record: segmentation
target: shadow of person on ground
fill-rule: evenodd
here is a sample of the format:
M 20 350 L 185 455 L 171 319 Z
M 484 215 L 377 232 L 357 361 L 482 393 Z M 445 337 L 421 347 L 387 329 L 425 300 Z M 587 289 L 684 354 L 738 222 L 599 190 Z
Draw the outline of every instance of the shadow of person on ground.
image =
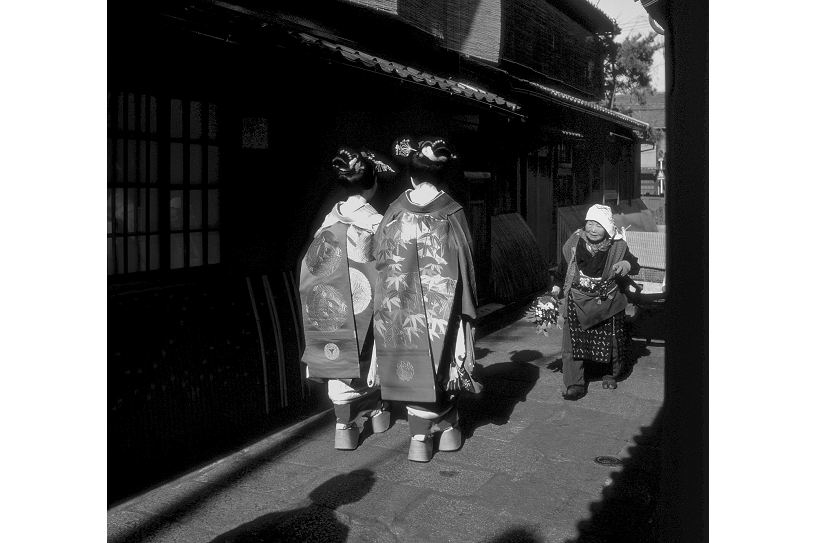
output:
M 479 360 L 483 358 L 493 351 L 489 348 L 475 347 L 474 351 L 474 355 L 476 360 Z
M 651 352 L 648 348 L 645 341 L 633 339 L 630 344 L 628 359 L 624 364 L 618 379 L 619 382 L 627 379 L 632 373 L 635 366 L 642 357 L 650 356 Z
M 658 534 L 660 481 L 662 468 L 661 455 L 663 424 L 662 407 L 650 426 L 641 428 L 641 433 L 633 438 L 635 445 L 627 450 L 629 457 L 623 460 L 623 469 L 610 475 L 611 483 L 603 489 L 602 499 L 589 505 L 590 517 L 577 523 L 578 537 L 566 543 L 591 543 L 609 541 L 634 541 L 646 543 L 657 543 L 659 539 Z
M 520 527 L 514 527 L 497 536 L 485 541 L 484 543 L 545 543 L 545 540 L 536 533 L 532 528 Z
M 210 543 L 240 543 L 285 542 L 299 543 L 316 542 L 343 542 L 347 540 L 349 528 L 337 519 L 335 511 L 339 506 L 359 501 L 371 490 L 376 480 L 373 471 L 362 469 L 333 477 L 316 488 L 309 494 L 310 503 L 297 509 L 267 514 L 240 526 L 213 539 Z
M 666 323 L 665 304 L 661 303 L 654 304 L 645 304 L 638 307 L 634 317 L 627 317 L 627 322 L 629 326 L 632 337 L 637 338 L 641 338 L 649 342 L 653 340 L 665 341 L 666 337 Z
M 537 350 L 524 349 L 519 351 L 510 351 L 511 356 L 510 360 L 513 362 L 532 362 L 539 359 L 543 358 L 543 353 Z
M 507 423 L 517 403 L 526 400 L 527 394 L 531 391 L 538 379 L 540 371 L 539 367 L 526 361 L 510 361 L 483 366 L 479 366 L 477 375 L 484 388 L 479 395 L 463 395 L 459 401 L 460 427 L 465 438 L 471 437 L 475 429 L 486 424 L 503 425 Z M 521 358 L 533 356 L 526 353 Z M 540 357 L 541 353 L 534 351 L 538 356 L 532 359 Z M 523 351 L 529 353 L 533 351 Z

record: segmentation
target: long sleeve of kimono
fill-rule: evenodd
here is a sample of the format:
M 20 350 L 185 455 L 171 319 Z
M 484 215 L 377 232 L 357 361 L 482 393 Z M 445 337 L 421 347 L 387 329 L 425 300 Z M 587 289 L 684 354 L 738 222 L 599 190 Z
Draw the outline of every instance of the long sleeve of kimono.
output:
M 448 217 L 460 241 L 458 253 L 459 258 L 460 280 L 462 284 L 462 297 L 461 322 L 457 336 L 457 351 L 463 350 L 456 353 L 455 360 L 457 365 L 462 365 L 471 379 L 474 393 L 479 393 L 483 386 L 474 378 L 475 362 L 474 335 L 475 330 L 473 326 L 476 316 L 477 299 L 475 275 L 471 249 L 473 245 L 464 210 L 460 209 Z M 463 344 L 460 347 L 460 340 Z
M 374 286 L 374 294 L 373 307 L 376 309 L 382 307 L 383 295 L 384 289 L 380 288 L 379 283 L 381 280 L 381 271 L 386 265 L 383 255 L 385 249 L 384 244 L 385 242 L 384 229 L 388 224 L 394 220 L 399 208 L 392 203 L 383 214 L 382 219 L 378 226 L 374 236 L 374 246 L 373 250 L 375 261 L 375 268 L 378 273 L 378 284 Z
M 626 261 L 631 265 L 631 269 L 628 273 L 629 276 L 637 275 L 640 270 L 640 266 L 638 262 L 638 258 L 631 253 L 627 246 L 627 249 L 622 259 Z
M 472 240 L 464 210 L 461 208 L 449 216 L 450 222 L 457 237 L 460 275 L 460 280 L 462 284 L 462 307 L 461 311 L 462 315 L 475 321 L 476 317 L 477 297 L 475 275 L 471 249 L 472 245 Z

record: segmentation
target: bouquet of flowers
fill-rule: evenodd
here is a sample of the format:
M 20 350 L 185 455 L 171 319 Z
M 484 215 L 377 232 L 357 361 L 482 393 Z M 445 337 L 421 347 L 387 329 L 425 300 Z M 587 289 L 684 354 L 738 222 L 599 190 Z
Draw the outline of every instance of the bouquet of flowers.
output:
M 560 329 L 562 326 L 558 322 L 559 313 L 558 302 L 552 294 L 546 294 L 538 297 L 527 311 L 525 317 L 527 321 L 536 324 L 537 329 L 537 333 L 549 336 L 549 329 L 556 324 Z

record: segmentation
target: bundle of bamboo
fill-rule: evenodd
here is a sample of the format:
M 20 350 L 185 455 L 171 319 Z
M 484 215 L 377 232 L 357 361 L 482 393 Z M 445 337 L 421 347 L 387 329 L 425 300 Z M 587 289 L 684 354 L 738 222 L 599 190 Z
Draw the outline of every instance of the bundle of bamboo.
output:
M 548 266 L 532 232 L 522 217 L 515 213 L 492 216 L 491 229 L 491 288 L 494 299 L 505 303 L 509 303 L 547 288 L 549 281 Z

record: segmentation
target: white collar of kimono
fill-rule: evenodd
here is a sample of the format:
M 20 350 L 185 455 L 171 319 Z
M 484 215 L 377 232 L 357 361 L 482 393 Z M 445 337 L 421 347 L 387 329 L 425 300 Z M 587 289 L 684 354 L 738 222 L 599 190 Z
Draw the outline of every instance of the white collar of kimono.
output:
M 318 232 L 339 222 L 355 225 L 372 233 L 376 231 L 376 226 L 381 220 L 381 216 L 363 199 L 358 196 L 353 196 L 344 202 L 339 202 L 333 207 L 331 212 L 326 216 Z M 340 209 L 341 205 L 349 203 L 353 205 L 344 207 L 349 207 L 353 209 L 351 212 L 341 213 Z M 354 208 L 356 202 L 358 206 Z
M 444 194 L 444 191 L 440 191 L 430 184 L 421 184 L 415 189 L 406 191 L 406 196 L 410 202 L 419 206 L 424 206 L 435 200 L 437 198 Z

